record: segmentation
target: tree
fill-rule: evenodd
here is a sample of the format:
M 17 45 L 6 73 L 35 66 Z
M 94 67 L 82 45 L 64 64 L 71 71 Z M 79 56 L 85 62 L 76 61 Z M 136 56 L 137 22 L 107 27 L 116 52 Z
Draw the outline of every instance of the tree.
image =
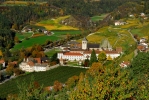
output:
M 98 55 L 98 61 L 102 63 L 104 63 L 105 60 L 106 62 L 107 56 L 106 58 L 106 53 L 103 51 L 101 51 Z
M 15 43 L 19 43 L 19 39 L 16 35 L 14 39 Z
M 89 67 L 89 59 L 85 59 L 84 64 L 85 67 Z
M 69 99 L 72 100 L 88 100 L 86 99 L 93 100 L 117 100 L 117 99 L 121 100 L 132 99 L 134 95 L 135 97 L 135 92 L 137 87 L 134 85 L 136 85 L 134 81 L 130 75 L 130 73 L 129 72 L 125 70 L 121 71 L 120 68 L 116 68 L 112 66 L 103 66 L 99 63 L 93 63 L 88 72 L 83 76 L 81 74 L 81 76 L 77 85 L 76 84 L 76 89 L 73 89 L 69 94 Z
M 97 62 L 97 59 L 95 51 L 93 48 L 90 59 L 90 66 L 95 62 Z
M 60 91 L 61 90 L 63 86 L 61 85 L 63 84 L 58 81 L 56 81 L 55 80 L 54 85 L 53 87 L 55 91 Z
M 25 80 L 21 82 L 18 82 L 17 86 L 18 86 L 19 91 L 18 96 L 14 99 L 17 100 L 46 100 L 47 98 L 47 94 L 49 94 L 45 91 L 43 91 L 43 86 L 40 86 L 36 81 L 35 83 L 34 78 L 31 78 L 31 81 L 28 83 L 25 82 Z

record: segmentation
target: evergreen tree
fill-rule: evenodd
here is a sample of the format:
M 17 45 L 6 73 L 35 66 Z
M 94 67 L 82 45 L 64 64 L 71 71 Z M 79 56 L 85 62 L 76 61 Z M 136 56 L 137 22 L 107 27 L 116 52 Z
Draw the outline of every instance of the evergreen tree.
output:
M 95 62 L 97 62 L 97 59 L 95 51 L 93 48 L 90 59 L 90 66 Z

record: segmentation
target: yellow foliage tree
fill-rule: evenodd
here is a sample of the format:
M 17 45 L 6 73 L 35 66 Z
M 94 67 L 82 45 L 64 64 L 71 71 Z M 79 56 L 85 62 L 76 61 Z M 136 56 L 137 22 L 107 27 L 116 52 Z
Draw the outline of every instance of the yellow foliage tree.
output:
M 0 51 L 0 56 L 3 56 L 3 54 L 1 50 Z

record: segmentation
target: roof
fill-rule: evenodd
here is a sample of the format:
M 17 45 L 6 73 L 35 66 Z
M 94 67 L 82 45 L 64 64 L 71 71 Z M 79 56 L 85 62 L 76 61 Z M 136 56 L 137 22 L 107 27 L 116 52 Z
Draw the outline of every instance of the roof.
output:
M 38 62 L 36 63 L 41 63 L 41 59 L 39 58 L 33 58 Z
M 116 51 L 104 51 L 106 54 L 120 54 Z M 84 54 L 91 54 L 93 52 L 91 51 L 85 51 Z M 97 54 L 98 54 L 103 51 L 96 51 L 94 52 Z
M 103 48 L 112 48 L 112 47 L 109 42 L 108 39 L 103 39 L 105 40 L 102 40 L 100 47 Z
M 64 55 L 77 56 L 82 56 L 84 54 L 79 53 L 75 53 L 68 52 L 64 53 Z
M 67 43 L 69 44 L 78 44 L 78 42 L 74 40 L 72 40 Z
M 145 48 L 143 45 L 139 45 L 138 44 L 137 49 L 142 50 L 146 49 Z
M 116 51 L 120 53 L 122 52 L 122 47 L 116 47 Z
M 19 62 L 16 61 L 14 61 L 9 63 L 13 64 L 17 64 Z
M 49 58 L 47 57 L 42 57 L 41 60 L 44 61 L 49 60 Z
M 122 67 L 126 67 L 130 65 L 130 61 L 124 61 L 120 64 L 118 64 Z
M 99 48 L 101 46 L 98 44 L 88 43 L 87 46 L 89 48 Z
M 26 63 L 30 66 L 34 66 L 34 63 L 31 61 L 30 61 Z
M 39 64 L 40 63 L 35 63 L 35 66 L 38 67 L 45 67 L 49 64 L 45 63 Z
M 0 60 L 0 64 L 4 63 L 5 61 L 4 60 Z
M 81 40 L 84 41 L 88 41 L 85 37 Z

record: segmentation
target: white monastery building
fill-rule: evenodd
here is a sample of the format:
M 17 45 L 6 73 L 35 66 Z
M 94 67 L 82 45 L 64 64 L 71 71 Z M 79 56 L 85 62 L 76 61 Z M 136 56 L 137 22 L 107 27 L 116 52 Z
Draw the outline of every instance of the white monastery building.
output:
M 116 50 L 113 50 L 112 47 L 107 39 L 104 40 L 100 43 L 102 44 L 98 44 L 88 43 L 88 41 L 85 37 L 82 41 L 82 45 L 81 43 L 77 43 L 77 42 L 73 40 L 74 41 L 71 41 L 65 45 L 61 46 L 62 52 L 59 52 L 57 57 L 60 61 L 61 63 L 61 60 L 76 61 L 84 61 L 86 59 L 90 59 L 91 54 L 93 49 L 95 50 L 96 54 L 97 58 L 98 56 L 98 54 L 102 51 L 104 51 L 105 52 L 107 57 L 111 57 L 113 59 L 119 57 L 122 52 L 122 48 L 120 47 L 116 48 Z
M 34 72 L 44 71 L 48 70 L 49 66 L 48 63 L 43 62 L 41 59 L 42 58 L 24 58 L 23 62 L 20 63 L 19 66 L 20 69 L 27 72 L 33 72 L 36 71 Z

